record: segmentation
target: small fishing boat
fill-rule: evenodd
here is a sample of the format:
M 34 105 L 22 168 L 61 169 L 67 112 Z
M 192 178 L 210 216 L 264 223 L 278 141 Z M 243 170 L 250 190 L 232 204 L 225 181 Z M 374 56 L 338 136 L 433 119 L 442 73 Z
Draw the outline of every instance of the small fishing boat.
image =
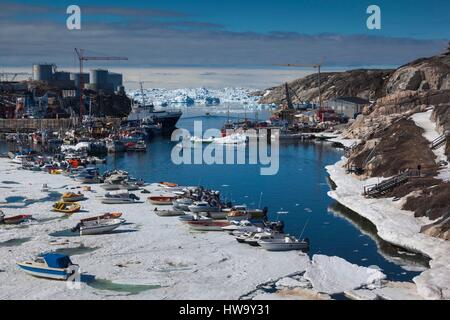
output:
M 2 211 L 0 211 L 0 225 L 1 223 L 6 224 L 19 224 L 28 220 L 32 219 L 32 215 L 18 215 L 14 216 L 6 217 Z
M 250 220 L 253 219 L 260 219 L 264 218 L 267 214 L 267 210 L 266 209 L 262 210 L 258 209 L 247 209 L 246 206 L 235 206 L 226 216 L 227 220 L 232 221 Z
M 262 232 L 256 233 L 253 235 L 245 239 L 244 242 L 252 246 L 259 246 L 259 241 L 263 240 L 280 239 L 284 238 L 286 234 L 280 234 L 280 233 L 265 231 L 267 232 Z
M 177 218 L 182 222 L 186 223 L 190 221 L 212 221 L 213 219 L 211 218 L 202 216 L 195 214 L 194 214 L 189 213 L 179 217 Z
M 76 202 L 80 201 L 85 200 L 85 198 L 84 194 L 80 193 L 67 192 L 66 194 L 65 192 L 61 198 L 61 200 L 64 202 Z
M 107 183 L 105 183 L 99 186 L 105 190 L 108 191 L 114 191 L 119 190 L 121 189 L 121 185 L 119 184 Z
M 86 218 L 80 220 L 81 222 L 94 221 L 100 220 L 115 219 L 119 219 L 122 215 L 122 213 L 118 212 L 114 212 L 110 213 L 106 213 L 102 215 Z
M 205 214 L 213 219 L 218 220 L 223 220 L 227 218 L 227 214 L 229 213 L 220 210 L 218 211 L 210 211 Z
M 173 207 L 177 209 L 185 211 L 189 211 L 189 210 L 188 206 L 193 204 L 193 200 L 189 198 L 177 198 L 179 199 L 174 199 L 173 203 Z
M 197 221 L 188 221 L 187 223 L 191 229 L 198 231 L 223 231 L 223 229 L 222 228 L 230 224 L 229 223 L 228 221 L 215 221 L 217 220 L 205 221 L 199 220 Z
M 263 249 L 270 251 L 281 251 L 300 250 L 304 250 L 309 248 L 309 240 L 305 239 L 306 240 L 300 240 L 292 236 L 286 236 L 285 237 L 272 239 L 267 239 L 259 240 L 258 243 Z
M 141 199 L 135 195 L 131 193 L 125 192 L 121 192 L 119 193 L 106 193 L 104 197 L 102 198 L 101 202 L 104 204 L 125 204 L 134 203 L 139 200 Z
M 174 196 L 151 196 L 147 198 L 150 202 L 151 204 L 156 205 L 172 205 L 172 203 L 176 197 Z
M 159 185 L 165 187 L 171 188 L 178 187 L 178 184 L 169 182 L 159 182 Z
M 99 219 L 95 220 L 81 221 L 71 230 L 74 232 L 79 230 L 80 236 L 87 235 L 93 235 L 106 233 L 110 232 L 114 230 L 124 223 L 126 221 L 123 219 Z
M 165 217 L 177 216 L 181 216 L 185 215 L 184 211 L 178 210 L 157 210 L 155 207 L 154 213 L 158 215 L 158 216 Z
M 221 210 L 218 207 L 212 206 L 207 202 L 199 201 L 201 202 L 195 202 L 191 205 L 188 206 L 189 211 L 194 212 L 192 213 L 207 212 L 217 212 Z
M 53 253 L 48 253 L 41 256 L 36 257 L 33 261 L 25 261 L 17 264 L 19 268 L 28 274 L 37 277 L 59 280 L 66 280 L 73 274 L 77 271 L 78 265 L 73 264 L 69 256 L 61 254 Z
M 81 207 L 81 206 L 79 203 L 75 202 L 58 202 L 54 204 L 53 207 L 52 211 L 57 212 L 68 214 L 72 214 L 77 212 L 80 211 Z

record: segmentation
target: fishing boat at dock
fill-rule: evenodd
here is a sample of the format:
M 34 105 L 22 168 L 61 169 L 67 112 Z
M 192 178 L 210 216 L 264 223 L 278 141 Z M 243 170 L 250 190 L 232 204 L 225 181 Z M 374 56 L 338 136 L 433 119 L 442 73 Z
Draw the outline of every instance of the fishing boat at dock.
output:
M 301 250 L 305 250 L 309 248 L 309 239 L 301 240 L 298 239 L 293 236 L 286 236 L 282 238 L 266 239 L 259 240 L 258 243 L 261 247 L 268 251 L 282 251 Z
M 26 273 L 36 277 L 59 280 L 67 280 L 70 276 L 74 274 L 78 268 L 78 265 L 73 264 L 69 257 L 65 255 L 54 253 L 49 253 L 37 257 L 31 261 L 26 261 L 18 263 L 17 262 L 17 266 Z

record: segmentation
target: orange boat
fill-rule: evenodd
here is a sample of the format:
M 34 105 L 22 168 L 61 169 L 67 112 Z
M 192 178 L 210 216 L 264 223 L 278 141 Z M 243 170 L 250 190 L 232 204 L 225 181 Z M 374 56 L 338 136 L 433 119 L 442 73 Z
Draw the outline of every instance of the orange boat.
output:
M 159 184 L 164 186 L 172 188 L 174 187 L 178 187 L 178 184 L 173 183 L 169 182 L 159 182 Z
M 177 198 L 174 196 L 152 196 L 148 197 L 148 201 L 149 200 L 151 204 L 156 205 L 172 205 L 172 202 Z
M 117 219 L 121 217 L 122 215 L 122 213 L 118 212 L 113 212 L 111 213 L 106 213 L 102 215 L 93 217 L 86 218 L 79 220 L 82 222 L 91 221 L 102 220 L 113 219 Z

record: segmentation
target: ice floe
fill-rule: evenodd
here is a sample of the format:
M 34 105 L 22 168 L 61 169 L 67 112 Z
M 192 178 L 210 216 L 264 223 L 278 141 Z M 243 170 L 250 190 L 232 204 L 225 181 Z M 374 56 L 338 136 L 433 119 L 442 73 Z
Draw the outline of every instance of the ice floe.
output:
M 365 285 L 376 283 L 386 278 L 385 274 L 378 270 L 364 267 L 353 264 L 339 257 L 335 256 L 331 257 L 323 255 L 314 255 L 311 262 L 308 266 L 304 277 L 312 283 L 314 289 L 320 292 L 331 294 L 341 293 L 345 291 L 355 289 Z

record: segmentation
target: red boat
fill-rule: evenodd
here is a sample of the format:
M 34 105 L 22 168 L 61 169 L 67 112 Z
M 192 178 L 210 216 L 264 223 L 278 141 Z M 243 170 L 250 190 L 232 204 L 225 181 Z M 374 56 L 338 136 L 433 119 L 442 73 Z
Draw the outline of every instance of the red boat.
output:
M 172 205 L 172 202 L 177 198 L 174 196 L 152 196 L 148 197 L 148 201 L 149 200 L 151 204 L 156 205 Z
M 4 217 L 2 219 L 0 215 L 0 223 L 9 224 L 19 224 L 23 222 L 32 218 L 32 215 L 16 215 L 18 216 Z

